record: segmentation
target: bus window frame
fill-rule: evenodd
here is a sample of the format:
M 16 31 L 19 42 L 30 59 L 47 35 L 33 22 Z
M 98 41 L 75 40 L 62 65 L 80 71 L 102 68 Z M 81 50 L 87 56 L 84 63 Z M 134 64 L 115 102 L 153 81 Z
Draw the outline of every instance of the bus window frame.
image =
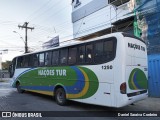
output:
M 21 56 L 17 57 L 17 63 L 16 68 L 24 68 L 23 65 L 23 61 L 25 60 L 22 60 L 20 65 L 19 62 L 20 57 L 22 59 L 23 58 L 24 59 L 24 56 Z
M 77 61 L 78 57 L 77 59 L 78 55 L 77 57 L 78 50 L 78 46 L 77 45 L 75 46 L 76 45 L 70 46 L 68 48 L 68 56 L 67 58 L 68 60 L 67 59 L 69 67 L 71 65 L 77 65 Z M 76 48 L 76 49 L 75 62 L 73 63 L 71 62 L 70 64 L 69 59 L 69 50 L 74 48 Z
M 111 57 L 108 59 L 103 61 L 103 62 L 106 61 L 108 62 L 114 60 L 114 59 L 116 55 L 116 47 L 115 46 L 117 45 L 115 40 L 113 39 L 109 39 L 111 40 L 104 40 L 104 42 L 107 42 L 112 41 L 113 42 L 113 46 L 112 57 Z M 106 44 L 103 44 L 103 49 L 105 48 L 104 45 Z M 104 55 L 103 54 L 103 59 L 105 59 Z M 103 51 L 104 51 L 105 50 L 103 50 Z
M 44 54 L 45 54 L 44 57 L 44 66 L 47 66 L 48 67 L 52 65 L 52 59 L 53 51 L 49 50 L 50 51 L 45 51 Z M 50 60 L 49 58 L 47 63 L 50 63 L 46 65 L 46 59 L 47 61 L 46 57 L 46 53 L 50 54 L 49 53 L 51 54 Z
M 15 57 L 12 61 L 9 67 L 10 78 L 11 77 L 13 77 L 15 72 L 15 70 L 17 67 L 17 57 Z
M 54 66 L 59 66 L 60 62 L 60 49 L 54 49 L 56 50 L 52 50 L 51 65 Z M 54 52 L 58 52 L 58 60 L 56 64 L 53 64 L 53 59 L 54 61 L 53 54 Z
M 22 56 L 24 57 L 23 64 L 23 68 L 27 68 L 29 65 L 29 58 L 30 60 L 29 55 L 24 55 L 26 56 Z M 27 57 L 27 61 L 26 59 Z M 27 66 L 26 64 L 27 62 Z
M 78 50 L 77 48 L 77 58 L 78 56 L 77 60 L 77 64 L 82 65 L 84 65 L 86 61 L 85 62 L 86 54 L 86 49 L 85 44 L 81 44 L 77 46 Z M 84 57 L 82 62 L 80 62 L 80 47 L 84 47 Z
M 28 67 L 32 67 L 33 65 L 33 54 L 29 54 L 28 57 L 29 55 L 29 62 L 28 60 L 29 64 L 28 62 Z
M 64 48 L 60 48 L 59 51 L 59 66 L 68 65 L 68 48 L 70 47 L 64 47 Z M 67 52 L 66 58 L 66 62 L 65 63 L 61 63 L 61 53 L 63 49 L 65 52 L 65 49 L 67 50 L 66 54 Z
M 38 57 L 38 66 L 41 67 L 45 66 L 45 56 L 45 52 L 39 52 L 41 53 L 37 53 L 39 54 Z M 40 61 L 40 55 L 43 54 L 44 55 L 43 58 L 43 64 L 41 66 Z
M 94 63 L 100 63 L 104 61 L 102 60 L 96 60 L 95 55 L 96 57 L 96 47 L 97 43 L 102 43 L 103 48 L 103 52 L 101 56 L 103 60 L 104 54 L 104 40 L 99 40 L 101 41 L 94 42 Z M 100 57 L 100 55 L 97 56 Z
M 38 67 L 39 65 L 39 53 L 34 53 L 32 57 L 33 57 L 33 67 Z M 37 57 L 38 61 L 37 65 L 35 65 L 35 61 L 34 56 L 38 54 L 38 59 Z
M 91 63 L 91 66 L 94 62 L 94 42 L 90 42 L 86 44 L 85 45 L 85 63 L 86 65 L 90 65 Z M 91 57 L 91 61 L 87 61 L 88 58 L 87 53 L 87 47 L 88 45 L 92 45 Z
M 28 61 L 32 63 L 31 64 L 29 63 L 28 67 L 43 67 L 48 66 L 46 67 L 61 66 L 65 66 L 82 65 L 96 65 L 106 63 L 111 61 L 115 59 L 116 55 L 117 45 L 117 38 L 113 36 L 113 37 L 106 38 L 100 39 L 93 41 L 88 42 L 75 45 L 73 45 L 69 46 L 56 49 L 44 51 L 43 52 L 39 52 L 32 54 L 26 55 L 31 57 L 31 60 Z M 104 52 L 104 42 L 106 41 L 113 41 L 113 55 L 110 59 L 104 60 L 95 61 L 95 44 L 101 42 L 103 42 L 103 52 Z M 69 50 L 70 48 L 74 48 L 74 46 L 77 50 L 76 58 L 76 62 L 72 64 L 71 65 L 68 61 L 69 54 Z M 92 49 L 91 53 L 92 59 L 91 57 L 91 62 L 87 62 L 87 51 L 86 47 L 89 45 L 92 45 Z M 60 59 L 61 55 L 61 50 L 62 50 L 65 49 L 67 50 L 66 61 L 66 63 L 61 63 Z M 47 52 L 51 52 L 51 61 L 50 65 L 45 65 L 46 55 Z M 54 64 L 53 63 L 53 53 L 56 51 L 58 51 L 58 63 Z M 82 62 L 78 61 L 80 60 L 79 56 L 80 58 L 80 47 L 84 47 L 82 48 L 85 49 L 83 61 Z M 44 64 L 42 65 L 39 64 L 39 55 L 42 53 L 44 53 Z M 34 55 L 38 55 L 38 62 L 36 66 L 35 64 Z M 18 62 L 18 58 L 22 57 L 23 59 L 25 55 L 23 56 L 21 56 L 17 57 L 17 63 L 16 67 L 17 69 Z M 18 67 L 21 68 L 26 68 L 22 66 L 23 67 Z M 103 57 L 102 60 L 104 57 L 104 53 L 103 53 Z

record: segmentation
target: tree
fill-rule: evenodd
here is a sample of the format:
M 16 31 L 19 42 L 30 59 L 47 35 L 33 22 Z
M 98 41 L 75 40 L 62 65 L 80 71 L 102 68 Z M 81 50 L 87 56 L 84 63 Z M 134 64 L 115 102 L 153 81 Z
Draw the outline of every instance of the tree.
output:
M 7 62 L 2 62 L 2 70 L 8 70 L 9 68 L 10 63 L 11 65 L 11 61 L 5 61 Z

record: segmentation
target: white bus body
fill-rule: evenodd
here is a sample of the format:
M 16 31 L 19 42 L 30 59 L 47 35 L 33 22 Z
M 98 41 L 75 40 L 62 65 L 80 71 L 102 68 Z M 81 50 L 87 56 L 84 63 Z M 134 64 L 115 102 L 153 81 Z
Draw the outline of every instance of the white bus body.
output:
M 147 49 L 145 43 L 139 39 L 124 33 L 113 33 L 81 43 L 59 47 L 34 53 L 30 53 L 25 55 L 16 57 L 14 62 L 16 67 L 19 64 L 19 58 L 22 57 L 37 54 L 47 54 L 44 52 L 59 50 L 63 48 L 69 49 L 73 46 L 77 48 L 77 54 L 75 57 L 80 54 L 78 52 L 79 51 L 79 46 L 84 45 L 86 46 L 93 43 L 93 50 L 95 51 L 96 47 L 95 47 L 97 43 L 103 40 L 111 38 L 116 42 L 110 43 L 115 45 L 115 50 L 111 51 L 115 55 L 113 59 L 107 62 L 99 63 L 92 62 L 94 63 L 81 64 L 77 63 L 75 64 L 69 65 L 69 59 L 72 57 L 68 57 L 68 65 L 57 65 L 59 66 L 50 65 L 49 67 L 45 66 L 41 66 L 33 67 L 33 66 L 22 68 L 14 67 L 16 68 L 13 77 L 13 87 L 17 87 L 17 89 L 20 84 L 22 90 L 30 91 L 40 93 L 57 97 L 56 91 L 57 86 L 61 86 L 64 90 L 65 95 L 65 99 L 67 99 L 84 103 L 99 105 L 119 108 L 130 104 L 140 100 L 144 99 L 148 96 L 147 85 L 147 75 L 148 77 L 147 68 Z M 73 81 L 73 76 L 79 76 L 77 75 L 83 76 L 77 79 L 79 82 L 76 87 L 70 88 L 69 87 L 64 85 L 63 82 L 69 81 L 65 84 L 68 84 Z M 53 84 L 50 82 L 48 86 L 43 82 L 52 79 L 51 74 L 53 77 L 53 81 L 59 79 L 60 83 L 57 82 Z M 88 55 L 90 54 L 85 53 L 86 57 L 93 58 L 95 62 L 96 53 L 94 51 L 92 55 Z M 37 73 L 39 78 L 39 79 L 43 79 L 41 84 L 32 82 L 35 78 L 37 81 Z M 27 80 L 25 74 L 31 74 L 28 79 L 34 79 L 27 84 Z M 57 76 L 57 78 L 54 78 L 54 75 L 51 73 L 55 71 L 54 74 L 58 74 L 62 76 Z M 35 75 L 28 72 L 34 71 Z M 76 71 L 76 74 L 71 73 L 71 71 Z M 98 60 L 103 61 L 102 56 Z M 35 72 L 36 70 L 40 70 L 39 73 Z M 43 89 L 39 88 L 44 84 Z M 102 49 L 111 49 L 109 45 L 108 48 Z M 83 77 L 84 81 L 79 80 Z M 62 70 L 59 73 L 58 70 Z M 80 73 L 77 73 L 79 69 Z M 44 91 L 44 87 L 46 88 Z

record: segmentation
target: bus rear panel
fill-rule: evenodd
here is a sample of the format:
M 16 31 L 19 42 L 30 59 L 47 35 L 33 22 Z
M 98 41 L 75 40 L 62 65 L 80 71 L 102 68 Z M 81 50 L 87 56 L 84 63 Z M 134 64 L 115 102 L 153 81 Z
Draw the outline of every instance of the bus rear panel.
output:
M 120 84 L 120 96 L 123 96 L 121 100 L 117 101 L 117 107 L 121 107 L 135 102 L 146 98 L 148 97 L 148 87 L 147 82 L 148 84 L 148 77 L 147 79 L 148 74 L 147 57 L 147 49 L 145 43 L 141 39 L 131 36 L 127 34 L 123 34 L 124 38 L 124 46 L 125 56 L 123 60 L 124 65 L 125 69 L 124 70 L 124 74 L 125 74 L 123 78 L 124 82 Z

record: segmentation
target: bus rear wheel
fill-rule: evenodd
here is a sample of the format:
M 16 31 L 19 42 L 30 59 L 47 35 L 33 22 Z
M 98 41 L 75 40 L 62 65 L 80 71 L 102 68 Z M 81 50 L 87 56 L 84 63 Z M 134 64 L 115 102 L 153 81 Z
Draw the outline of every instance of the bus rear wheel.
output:
M 22 93 L 26 90 L 22 90 L 20 84 L 21 83 L 17 83 L 16 85 L 18 93 Z
M 62 105 L 66 105 L 67 102 L 65 90 L 62 88 L 58 88 L 55 92 L 55 99 L 57 103 L 57 104 Z

